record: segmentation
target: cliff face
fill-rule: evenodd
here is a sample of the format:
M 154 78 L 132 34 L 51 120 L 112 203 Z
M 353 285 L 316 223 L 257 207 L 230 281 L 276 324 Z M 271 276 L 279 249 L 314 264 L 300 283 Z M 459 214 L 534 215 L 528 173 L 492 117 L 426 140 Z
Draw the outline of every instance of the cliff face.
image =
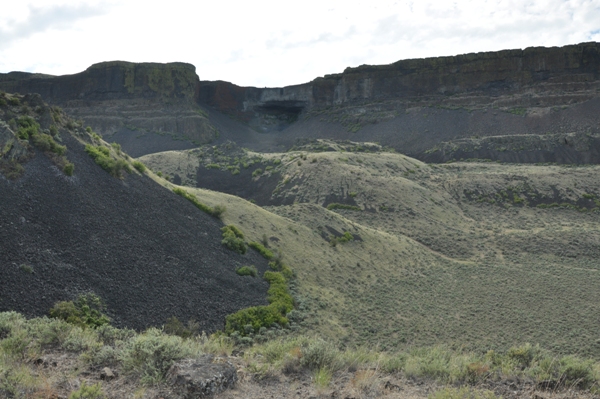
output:
M 70 116 L 83 120 L 106 138 L 122 143 L 125 150 L 135 156 L 167 149 L 181 149 L 212 141 L 217 132 L 207 119 L 207 114 L 196 105 L 197 92 L 199 81 L 193 65 L 181 63 L 158 64 L 146 63 L 139 64 L 116 61 L 97 64 L 78 74 L 61 76 L 54 76 L 13 72 L 0 76 L 0 89 L 9 92 L 41 94 L 45 101 L 63 107 Z
M 200 81 L 193 66 L 186 64 L 138 64 L 115 62 L 96 64 L 79 74 L 56 77 L 15 72 L 0 76 L 0 89 L 9 92 L 38 92 L 48 102 L 60 105 L 73 117 L 82 119 L 106 137 L 122 144 L 125 150 L 135 156 L 172 149 L 181 149 L 213 141 L 221 134 L 220 140 L 230 139 L 261 150 L 289 148 L 297 138 L 323 138 L 359 141 L 377 141 L 420 159 L 450 160 L 458 151 L 440 151 L 437 157 L 428 156 L 435 148 L 453 148 L 455 140 L 464 140 L 455 145 L 465 148 L 464 138 L 490 136 L 511 136 L 518 142 L 523 135 L 564 134 L 600 135 L 600 43 L 583 43 L 557 48 L 532 48 L 423 59 L 402 60 L 389 65 L 348 68 L 342 73 L 322 77 L 305 84 L 275 88 L 240 87 L 225 81 Z M 530 157 L 517 156 L 517 160 L 539 159 L 552 160 L 552 155 Z M 536 140 L 525 140 L 519 147 L 529 151 L 527 146 Z M 491 151 L 493 159 L 507 158 L 500 156 Z M 480 156 L 480 151 L 462 155 Z M 222 114 L 232 118 L 227 123 Z
M 34 92 L 40 94 L 44 99 L 57 103 L 68 103 L 72 101 L 95 101 L 142 98 L 185 99 L 192 100 L 195 96 L 195 91 L 199 80 L 193 65 L 182 63 L 171 63 L 167 64 L 147 63 L 138 64 L 118 61 L 95 64 L 79 74 L 55 76 L 15 72 L 0 75 L 0 85 L 5 92 Z
M 566 88 L 573 88 L 600 79 L 600 43 L 591 42 L 557 48 L 534 47 L 521 50 L 508 50 L 497 52 L 476 53 L 447 57 L 402 60 L 389 65 L 377 66 L 364 65 L 354 68 L 348 68 L 341 74 L 327 75 L 302 85 L 263 89 L 239 87 L 227 82 L 200 82 L 199 100 L 224 111 L 248 112 L 253 109 L 282 107 L 290 109 L 324 107 L 368 100 L 411 99 L 415 97 L 427 97 L 449 96 L 474 92 L 496 96 L 510 92 L 518 91 L 524 87 L 542 83 L 560 84 Z
M 540 152 L 539 147 L 530 145 L 536 140 L 522 139 L 527 135 L 600 134 L 600 113 L 598 109 L 600 86 L 600 43 L 584 43 L 576 45 L 550 48 L 540 47 L 434 58 L 403 60 L 389 65 L 348 68 L 341 74 L 329 75 L 301 85 L 264 89 L 239 87 L 227 82 L 199 82 L 198 101 L 245 122 L 259 132 L 279 131 L 278 139 L 281 146 L 290 146 L 298 138 L 325 138 L 361 141 L 376 141 L 423 160 L 447 161 L 459 156 L 467 158 L 486 157 L 526 162 L 561 162 L 579 158 L 579 152 L 568 150 L 569 156 L 553 156 L 555 150 L 562 154 L 561 140 L 544 140 L 557 146 Z M 517 147 L 525 151 L 538 151 L 534 156 L 492 151 L 467 151 L 464 138 L 506 135 L 513 137 Z M 453 148 L 458 145 L 465 151 L 439 151 L 443 148 Z M 579 160 L 586 163 L 597 158 L 588 154 Z

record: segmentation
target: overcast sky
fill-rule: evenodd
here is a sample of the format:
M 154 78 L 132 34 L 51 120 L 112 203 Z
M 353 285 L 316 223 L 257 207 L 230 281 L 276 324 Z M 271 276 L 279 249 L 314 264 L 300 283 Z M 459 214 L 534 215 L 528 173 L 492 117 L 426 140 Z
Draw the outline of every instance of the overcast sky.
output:
M 405 59 L 539 46 L 559 46 L 589 41 L 600 41 L 600 0 L 559 0 L 399 1 L 306 0 L 293 2 L 278 0 L 233 1 L 221 0 L 206 1 L 172 0 L 158 2 L 121 0 L 115 1 L 5 0 L 0 10 L 0 72 L 19 71 L 38 72 L 58 75 L 77 73 L 98 62 L 116 60 L 139 62 L 185 62 L 193 64 L 201 80 L 226 80 L 244 86 L 273 87 L 303 83 L 325 74 L 342 72 L 346 67 L 364 64 L 386 64 Z

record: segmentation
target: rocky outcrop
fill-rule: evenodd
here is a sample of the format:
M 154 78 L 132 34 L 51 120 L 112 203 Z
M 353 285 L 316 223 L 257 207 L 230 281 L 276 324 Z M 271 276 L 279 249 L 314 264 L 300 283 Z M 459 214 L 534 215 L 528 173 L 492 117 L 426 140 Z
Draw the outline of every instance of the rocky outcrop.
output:
M 79 74 L 56 76 L 18 72 L 13 72 L 6 74 L 0 74 L 0 86 L 4 91 L 21 93 L 25 92 L 38 93 L 48 102 L 66 105 L 81 102 L 144 98 L 149 99 L 190 100 L 195 97 L 195 92 L 199 79 L 195 72 L 195 68 L 192 64 L 178 63 L 161 64 L 155 63 L 134 63 L 118 61 L 95 64 Z
M 218 130 L 208 121 L 208 114 L 195 103 L 199 81 L 193 65 L 182 63 L 159 64 L 155 63 L 134 63 L 116 61 L 96 64 L 76 75 L 54 76 L 16 72 L 0 75 L 0 89 L 7 92 L 28 93 L 39 93 L 48 103 L 61 106 L 71 117 L 82 120 L 105 138 L 122 143 L 124 149 L 134 156 L 163 150 L 188 148 L 214 140 L 218 135 Z M 154 140 L 157 145 L 147 145 Z M 187 145 L 183 144 L 182 140 L 187 141 Z
M 476 53 L 446 57 L 402 60 L 392 64 L 379 66 L 367 65 L 347 69 L 341 74 L 327 75 L 302 85 L 263 89 L 239 87 L 227 82 L 201 82 L 198 91 L 200 101 L 224 111 L 244 113 L 264 109 L 268 110 L 285 109 L 289 111 L 331 106 L 362 101 L 421 98 L 432 101 L 429 97 L 448 96 L 469 93 L 477 93 L 495 96 L 520 90 L 528 86 L 546 82 L 556 84 L 564 90 L 574 91 L 600 79 L 600 43 L 591 42 L 568 46 L 548 48 L 540 47 L 494 52 Z
M 211 355 L 206 355 L 196 359 L 186 359 L 173 364 L 168 373 L 167 378 L 173 390 L 178 393 L 181 397 L 187 399 L 207 397 L 216 394 L 234 386 L 237 380 L 237 373 L 235 368 L 232 364 L 221 359 L 216 359 Z

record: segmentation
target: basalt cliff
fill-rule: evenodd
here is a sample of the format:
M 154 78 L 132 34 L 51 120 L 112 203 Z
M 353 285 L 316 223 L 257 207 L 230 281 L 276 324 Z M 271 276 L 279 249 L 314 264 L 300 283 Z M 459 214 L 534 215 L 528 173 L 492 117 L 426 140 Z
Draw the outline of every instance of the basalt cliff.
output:
M 324 76 L 304 84 L 275 88 L 240 87 L 225 81 L 200 81 L 192 65 L 179 63 L 165 64 L 138 64 L 115 62 L 97 64 L 78 74 L 66 76 L 53 76 L 15 72 L 0 76 L 0 89 L 9 92 L 38 92 L 49 103 L 60 105 L 75 118 L 82 119 L 96 130 L 120 143 L 135 156 L 163 150 L 188 148 L 194 145 L 231 139 L 245 146 L 262 150 L 280 150 L 289 148 L 299 139 L 321 138 L 376 142 L 428 162 L 445 162 L 451 160 L 472 158 L 520 162 L 597 163 L 600 159 L 598 136 L 600 132 L 600 43 L 592 42 L 553 48 L 539 47 L 433 58 L 404 60 L 389 65 L 348 68 L 342 73 Z

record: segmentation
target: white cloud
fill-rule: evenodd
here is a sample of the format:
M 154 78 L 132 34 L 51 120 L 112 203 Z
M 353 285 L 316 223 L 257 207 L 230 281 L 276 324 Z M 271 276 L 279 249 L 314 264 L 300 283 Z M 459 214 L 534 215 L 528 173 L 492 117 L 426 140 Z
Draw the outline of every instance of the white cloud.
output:
M 294 3 L 269 0 L 249 2 L 238 1 L 198 2 L 179 0 L 158 3 L 130 1 L 114 2 L 55 2 L 49 0 L 11 5 L 0 17 L 0 71 L 21 70 L 59 74 L 79 72 L 93 63 L 118 59 L 136 62 L 163 62 L 180 61 L 194 64 L 201 79 L 231 81 L 239 85 L 279 86 L 306 82 L 324 74 L 342 72 L 346 66 L 389 63 L 402 59 L 538 46 L 556 46 L 600 39 L 600 0 L 531 0 L 526 2 L 514 0 L 396 1 L 369 1 L 310 0 Z

